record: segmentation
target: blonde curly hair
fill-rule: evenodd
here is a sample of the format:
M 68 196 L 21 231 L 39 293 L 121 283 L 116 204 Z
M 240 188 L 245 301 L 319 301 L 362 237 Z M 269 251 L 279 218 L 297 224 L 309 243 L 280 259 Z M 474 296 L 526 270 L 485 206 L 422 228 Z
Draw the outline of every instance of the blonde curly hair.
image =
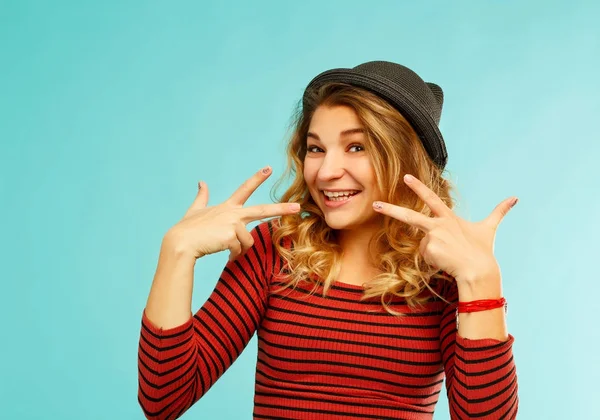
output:
M 452 186 L 442 175 L 443 171 L 431 160 L 414 130 L 409 123 L 395 108 L 379 97 L 363 89 L 340 83 L 330 83 L 311 93 L 304 105 L 300 102 L 293 116 L 292 133 L 287 146 L 287 170 L 274 186 L 273 193 L 288 179 L 292 179 L 291 185 L 276 201 L 300 203 L 303 212 L 299 215 L 288 215 L 280 217 L 273 229 L 273 242 L 284 263 L 284 269 L 277 276 L 284 287 L 295 287 L 301 282 L 313 282 L 315 291 L 322 283 L 324 296 L 335 281 L 340 271 L 343 251 L 336 241 L 335 231 L 326 224 L 323 214 L 309 192 L 303 176 L 303 163 L 307 150 L 307 134 L 312 116 L 318 107 L 347 106 L 354 110 L 366 131 L 366 141 L 365 148 L 372 162 L 378 186 L 385 201 L 409 208 L 431 217 L 432 213 L 429 207 L 403 183 L 403 176 L 407 173 L 413 174 L 431 189 L 452 209 L 454 204 L 450 194 Z M 390 217 L 384 217 L 383 227 L 371 237 L 368 249 L 370 262 L 382 273 L 365 281 L 364 299 L 379 298 L 384 308 L 390 313 L 397 314 L 388 304 L 394 297 L 403 297 L 413 310 L 429 299 L 423 292 L 427 289 L 439 296 L 431 286 L 433 279 L 451 280 L 448 275 L 428 265 L 419 252 L 419 244 L 424 235 L 422 231 Z M 284 237 L 291 241 L 291 246 L 284 244 Z

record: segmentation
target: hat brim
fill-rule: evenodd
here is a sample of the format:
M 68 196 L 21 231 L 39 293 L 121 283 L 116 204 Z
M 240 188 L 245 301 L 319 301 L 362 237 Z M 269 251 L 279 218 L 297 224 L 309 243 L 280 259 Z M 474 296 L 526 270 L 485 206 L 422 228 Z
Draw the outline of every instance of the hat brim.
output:
M 444 168 L 447 162 L 447 153 L 444 140 L 437 124 L 430 115 L 411 94 L 398 84 L 375 74 L 367 75 L 359 73 L 352 69 L 339 68 L 326 71 L 315 77 L 306 88 L 303 98 L 303 104 L 307 94 L 310 90 L 317 89 L 325 83 L 339 82 L 362 88 L 372 92 L 387 101 L 405 117 L 420 138 L 428 154 L 439 167 Z

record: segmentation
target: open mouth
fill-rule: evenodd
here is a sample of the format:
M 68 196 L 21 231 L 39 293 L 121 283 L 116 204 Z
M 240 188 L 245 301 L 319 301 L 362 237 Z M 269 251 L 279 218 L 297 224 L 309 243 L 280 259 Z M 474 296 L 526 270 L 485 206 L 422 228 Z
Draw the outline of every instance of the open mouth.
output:
M 352 191 L 341 193 L 325 193 L 323 190 L 323 194 L 326 202 L 342 202 L 350 200 L 350 198 L 360 193 L 360 191 Z

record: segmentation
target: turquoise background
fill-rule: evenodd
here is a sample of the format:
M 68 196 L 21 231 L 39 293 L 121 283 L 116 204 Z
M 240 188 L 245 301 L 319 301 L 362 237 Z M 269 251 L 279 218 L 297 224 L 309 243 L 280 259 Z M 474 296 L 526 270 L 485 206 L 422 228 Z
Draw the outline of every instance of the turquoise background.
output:
M 154 273 L 162 235 L 182 216 L 195 197 L 197 179 L 208 182 L 212 203 L 219 203 L 256 170 L 269 163 L 280 176 L 283 168 L 283 145 L 290 114 L 309 79 L 324 70 L 381 58 L 402 63 L 445 88 L 446 100 L 441 125 L 449 151 L 448 173 L 460 190 L 458 213 L 473 220 L 483 219 L 503 199 L 515 194 L 521 200 L 500 225 L 495 251 L 502 268 L 520 385 L 520 419 L 585 419 L 597 416 L 600 333 L 596 323 L 600 290 L 597 267 L 600 205 L 597 166 L 600 150 L 597 127 L 600 110 L 600 38 L 598 2 L 500 1 L 411 2 L 407 1 L 256 1 L 252 2 L 144 1 L 0 1 L 1 282 L 0 307 L 3 329 L 0 362 L 1 417 L 7 419 L 143 419 L 137 400 L 137 346 L 141 315 Z M 183 418 L 232 419 L 251 418 L 256 348 L 254 339 L 239 360 Z M 194 309 L 200 307 L 212 289 L 228 256 L 223 253 L 201 259 L 196 266 Z M 250 199 L 250 204 L 268 201 L 272 178 Z M 446 398 L 442 396 L 434 418 L 448 419 Z

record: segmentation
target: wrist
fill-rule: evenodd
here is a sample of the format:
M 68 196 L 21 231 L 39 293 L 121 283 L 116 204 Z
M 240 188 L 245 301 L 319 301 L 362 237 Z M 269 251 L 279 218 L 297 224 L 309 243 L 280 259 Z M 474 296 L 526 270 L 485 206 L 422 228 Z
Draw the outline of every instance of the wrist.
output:
M 494 269 L 464 278 L 456 280 L 459 298 L 459 301 L 469 301 L 485 299 L 498 299 L 504 296 L 503 295 L 501 276 L 499 270 Z
M 466 302 L 478 300 L 499 299 L 503 297 L 503 294 L 501 285 L 496 285 L 492 286 L 490 285 L 474 286 L 470 285 L 468 286 L 458 287 L 458 294 L 460 302 Z
M 195 265 L 196 256 L 186 247 L 169 235 L 165 235 L 161 244 L 159 260 L 166 260 L 174 262 L 183 263 L 190 262 Z

